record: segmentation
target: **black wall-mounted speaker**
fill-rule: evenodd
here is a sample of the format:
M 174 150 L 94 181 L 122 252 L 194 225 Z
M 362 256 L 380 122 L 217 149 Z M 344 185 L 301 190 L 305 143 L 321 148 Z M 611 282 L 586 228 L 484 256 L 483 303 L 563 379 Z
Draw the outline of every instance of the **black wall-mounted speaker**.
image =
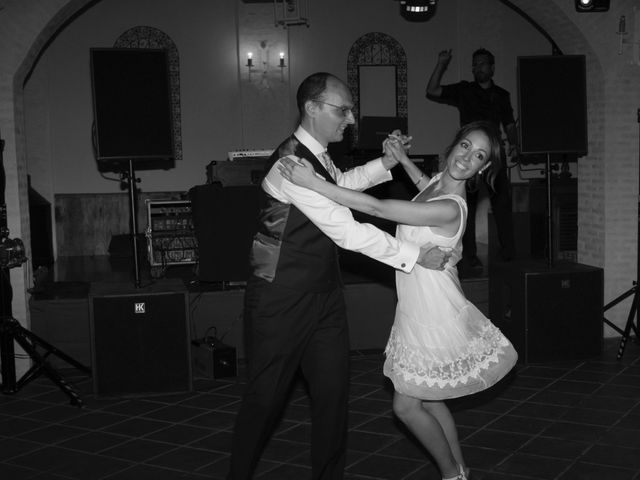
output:
M 93 283 L 89 294 L 91 339 L 92 343 L 92 365 L 94 392 L 99 395 L 118 395 L 188 391 L 192 389 L 192 380 L 187 291 L 182 281 L 175 279 L 160 279 L 153 285 L 136 289 L 122 284 L 104 283 Z
M 538 363 L 589 358 L 601 354 L 603 338 L 603 269 L 570 262 L 558 262 L 550 267 L 546 263 L 526 260 L 495 264 L 491 267 L 489 279 L 489 318 L 511 340 L 519 355 L 519 363 Z
M 518 57 L 517 64 L 519 125 L 519 141 L 522 154 L 548 154 L 559 153 L 585 155 L 588 149 L 586 95 L 586 72 L 585 55 L 554 55 L 543 56 Z
M 167 55 L 166 50 L 119 48 L 94 48 L 90 50 L 91 74 L 95 123 L 94 145 L 98 162 L 114 163 L 134 160 L 138 163 L 143 160 L 173 159 L 174 155 L 173 145 L 171 101 Z

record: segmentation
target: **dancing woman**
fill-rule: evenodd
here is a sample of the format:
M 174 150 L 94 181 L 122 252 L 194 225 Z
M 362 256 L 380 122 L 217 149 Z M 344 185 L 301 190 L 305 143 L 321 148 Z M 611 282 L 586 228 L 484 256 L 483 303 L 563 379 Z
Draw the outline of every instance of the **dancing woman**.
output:
M 410 273 L 396 272 L 398 302 L 394 322 L 385 351 L 384 374 L 394 383 L 393 411 L 432 455 L 444 479 L 467 480 L 469 473 L 462 455 L 454 420 L 444 400 L 468 395 L 487 389 L 505 376 L 516 363 L 517 354 L 509 341 L 465 296 L 461 288 L 455 265 L 450 260 L 443 270 L 432 270 L 416 267 Z M 473 122 L 462 127 L 445 152 L 446 162 L 443 171 L 430 179 L 408 158 L 399 139 L 391 136 L 385 143 L 385 149 L 402 164 L 419 191 L 412 201 L 375 198 L 363 193 L 337 187 L 316 175 L 310 163 L 293 157 L 280 159 L 280 170 L 289 181 L 317 192 L 336 202 L 358 211 L 397 222 L 397 237 L 422 245 L 430 242 L 443 248 L 460 249 L 467 213 L 465 184 L 469 181 L 475 181 L 479 175 L 486 175 L 490 184 L 494 172 L 499 169 L 500 151 L 499 138 L 492 125 L 485 122 Z

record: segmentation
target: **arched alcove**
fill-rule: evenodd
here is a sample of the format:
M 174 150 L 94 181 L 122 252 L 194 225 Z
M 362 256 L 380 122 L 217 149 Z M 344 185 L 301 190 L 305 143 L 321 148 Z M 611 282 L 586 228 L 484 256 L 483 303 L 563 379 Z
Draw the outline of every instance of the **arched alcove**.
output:
M 379 32 L 371 32 L 360 37 L 354 42 L 348 54 L 347 67 L 347 82 L 354 98 L 354 106 L 353 111 L 356 122 L 353 126 L 353 144 L 357 145 L 359 134 L 359 123 L 361 107 L 360 88 L 360 66 L 395 66 L 395 84 L 396 116 L 404 119 L 408 118 L 407 91 L 407 61 L 405 52 L 399 42 L 387 34 Z

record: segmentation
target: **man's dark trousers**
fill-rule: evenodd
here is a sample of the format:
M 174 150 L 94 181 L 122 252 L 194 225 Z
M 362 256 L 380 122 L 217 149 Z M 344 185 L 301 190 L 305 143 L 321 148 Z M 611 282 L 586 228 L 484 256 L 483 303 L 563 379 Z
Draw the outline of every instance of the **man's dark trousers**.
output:
M 270 283 L 254 276 L 248 283 L 245 296 L 245 337 L 248 365 L 248 381 L 246 394 L 236 420 L 230 480 L 250 480 L 262 452 L 279 419 L 299 367 L 307 382 L 311 399 L 312 441 L 312 479 L 317 480 L 338 480 L 343 478 L 346 447 L 349 371 L 349 339 L 343 288 L 337 287 L 323 292 L 304 292 Z M 240 438 L 243 445 L 236 445 Z

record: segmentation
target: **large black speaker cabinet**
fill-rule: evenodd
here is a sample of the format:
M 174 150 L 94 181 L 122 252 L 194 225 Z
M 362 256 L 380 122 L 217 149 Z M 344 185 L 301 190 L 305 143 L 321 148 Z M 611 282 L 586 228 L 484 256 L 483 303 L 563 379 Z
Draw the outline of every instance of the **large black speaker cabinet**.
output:
M 490 319 L 510 340 L 518 352 L 520 363 L 535 363 L 588 358 L 601 354 L 603 337 L 603 270 L 582 264 L 567 262 L 558 262 L 550 268 L 546 263 L 527 260 L 504 263 L 497 263 L 491 267 L 489 279 L 489 303 Z
M 95 120 L 94 145 L 98 162 L 112 164 L 121 161 L 136 160 L 136 166 L 144 160 L 170 159 L 174 157 L 173 146 L 171 102 L 167 56 L 166 51 L 153 49 L 107 48 L 92 48 L 90 52 L 94 114 Z
M 517 65 L 520 149 L 523 154 L 562 153 L 583 155 L 587 153 L 586 69 L 584 55 L 557 55 L 545 56 L 518 57 Z
M 249 255 L 253 236 L 256 230 L 259 207 L 259 195 L 260 187 L 255 185 L 222 187 L 218 184 L 208 184 L 194 187 L 188 192 L 192 203 L 192 212 L 196 237 L 199 251 L 198 278 L 204 282 L 245 282 L 249 276 Z
M 192 378 L 187 293 L 182 281 L 175 279 L 161 279 L 152 285 L 136 289 L 122 284 L 104 283 L 93 283 L 89 295 L 93 382 L 95 394 L 118 395 L 188 391 L 192 389 Z

